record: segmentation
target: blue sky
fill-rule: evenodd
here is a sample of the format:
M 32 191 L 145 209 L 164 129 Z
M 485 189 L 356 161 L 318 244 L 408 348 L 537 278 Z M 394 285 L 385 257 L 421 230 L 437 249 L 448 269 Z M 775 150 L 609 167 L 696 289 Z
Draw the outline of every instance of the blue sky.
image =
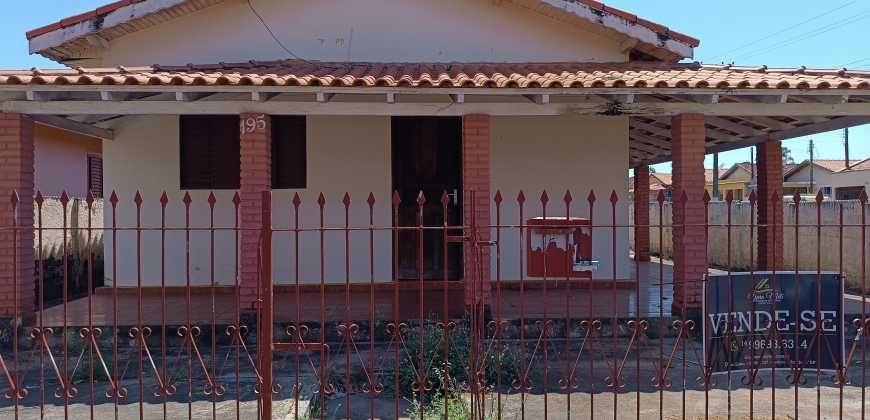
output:
M 732 62 L 743 65 L 800 66 L 831 68 L 870 68 L 870 1 L 864 0 L 673 0 L 613 0 L 605 3 L 626 10 L 700 39 L 702 44 L 696 50 L 696 60 L 709 63 Z M 16 2 L 15 6 L 6 8 L 0 30 L 0 68 L 58 67 L 56 63 L 27 53 L 26 31 L 106 4 L 110 0 L 40 0 L 28 2 Z M 816 157 L 837 159 L 843 156 L 842 131 L 813 135 L 816 145 Z M 870 157 L 870 124 L 850 130 L 850 154 L 853 159 Z M 783 142 L 797 161 L 808 158 L 808 137 Z M 727 167 L 736 162 L 749 160 L 749 149 L 720 153 L 720 163 Z M 657 170 L 669 171 L 670 164 L 657 165 Z M 712 168 L 712 156 L 707 157 L 707 166 Z

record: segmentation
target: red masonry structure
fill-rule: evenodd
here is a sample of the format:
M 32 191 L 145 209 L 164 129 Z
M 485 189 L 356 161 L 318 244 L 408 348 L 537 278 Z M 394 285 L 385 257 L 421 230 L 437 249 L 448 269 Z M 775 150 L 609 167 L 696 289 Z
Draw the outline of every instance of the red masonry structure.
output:
M 649 166 L 639 166 L 634 169 L 634 212 L 635 238 L 634 250 L 635 254 L 635 261 L 650 261 L 650 240 L 649 217 L 650 179 Z
M 492 198 L 490 191 L 490 137 L 491 117 L 487 115 L 468 115 L 463 118 L 463 190 L 473 192 L 473 203 L 471 195 L 466 195 L 464 202 L 464 222 L 466 226 L 471 225 L 473 220 L 477 227 L 478 240 L 485 241 L 490 240 L 490 205 Z M 480 284 L 475 284 L 468 262 L 474 260 L 470 254 L 474 252 L 471 246 L 466 245 L 464 250 L 465 256 L 465 297 L 466 305 L 470 305 L 476 302 L 488 303 L 491 288 L 490 281 L 490 256 L 491 252 L 487 246 L 479 249 L 482 254 L 478 260 L 482 262 L 481 266 L 474 268 Z
M 33 121 L 25 115 L 0 113 L 0 190 L 7 192 L 0 199 L 0 318 L 18 317 L 32 314 L 34 309 L 34 237 L 25 230 L 20 230 L 17 235 L 10 227 L 17 226 L 29 229 L 33 227 L 34 159 Z M 7 195 L 9 191 L 17 191 L 17 198 Z M 17 221 L 14 215 L 17 209 Z
M 673 200 L 674 293 L 673 312 L 678 315 L 684 310 L 701 308 L 702 303 L 702 279 L 707 269 L 704 192 L 705 188 L 704 163 L 705 147 L 705 130 L 704 116 L 700 114 L 682 114 L 672 118 L 673 183 L 674 187 Z
M 240 213 L 241 238 L 239 259 L 240 265 L 241 303 L 243 308 L 250 308 L 256 298 L 260 236 L 260 229 L 262 225 L 262 192 L 271 189 L 271 116 L 259 113 L 245 113 L 240 115 Z
M 758 248 L 757 266 L 759 270 L 766 270 L 781 269 L 783 265 L 783 229 L 782 222 L 783 214 L 782 210 L 783 182 L 782 150 L 780 141 L 770 141 L 758 145 L 757 205 L 758 223 Z

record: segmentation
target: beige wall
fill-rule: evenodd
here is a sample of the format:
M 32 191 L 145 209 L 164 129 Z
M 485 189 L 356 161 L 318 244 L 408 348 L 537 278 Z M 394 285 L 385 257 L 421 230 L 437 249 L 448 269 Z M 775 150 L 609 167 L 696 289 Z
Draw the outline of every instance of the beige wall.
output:
M 519 224 L 519 210 L 515 199 L 522 189 L 527 200 L 524 207 L 524 219 L 542 215 L 541 194 L 545 188 L 550 198 L 547 216 L 565 216 L 564 194 L 569 189 L 572 195 L 571 217 L 589 217 L 588 194 L 594 189 L 597 199 L 595 206 L 594 221 L 596 225 L 612 224 L 610 197 L 612 190 L 620 194 L 616 209 L 617 224 L 625 226 L 628 222 L 626 185 L 628 181 L 628 118 L 559 116 L 561 117 L 493 117 L 492 136 L 492 191 L 500 190 L 504 198 L 501 214 L 502 224 Z M 501 257 L 502 278 L 507 279 L 519 279 L 519 253 L 520 241 L 518 229 L 505 229 L 502 233 Z M 595 274 L 595 278 L 612 278 L 612 230 L 608 228 L 593 229 L 593 257 L 601 261 L 601 269 Z M 620 227 L 617 231 L 617 278 L 628 278 L 628 230 Z
M 870 210 L 870 205 L 863 209 L 859 201 L 824 201 L 819 209 L 814 201 L 803 201 L 799 206 L 799 222 L 795 216 L 795 204 L 787 201 L 783 203 L 781 216 L 776 221 L 783 223 L 783 270 L 795 270 L 795 263 L 799 264 L 798 269 L 811 271 L 819 268 L 824 271 L 840 271 L 840 234 L 839 221 L 841 206 L 843 214 L 842 245 L 842 270 L 846 277 L 846 287 L 854 289 L 859 289 L 862 280 L 861 269 L 861 253 L 870 250 L 870 246 L 861 244 L 861 213 Z M 711 202 L 709 209 L 708 259 L 711 266 L 726 269 L 730 265 L 734 271 L 748 270 L 757 248 L 758 233 L 756 228 L 751 232 L 750 227 L 757 218 L 751 219 L 752 206 L 746 202 L 731 204 L 730 255 L 728 237 L 728 208 L 724 202 Z M 672 203 L 665 203 L 662 209 L 662 223 L 658 219 L 659 209 L 657 203 L 649 203 L 648 208 L 650 216 L 650 251 L 658 255 L 662 249 L 666 258 L 671 258 L 673 253 L 672 228 Z M 821 236 L 816 227 L 819 210 L 821 214 Z M 659 245 L 659 233 L 661 229 L 663 243 Z M 794 257 L 797 243 L 799 258 Z M 795 224 L 800 225 L 796 236 Z M 820 266 L 816 267 L 817 257 L 820 261 Z
M 279 39 L 298 56 L 320 60 L 397 61 L 408 62 L 431 61 L 443 62 L 452 61 L 625 61 L 626 57 L 618 41 L 591 31 L 584 24 L 566 23 L 510 3 L 485 0 L 400 1 L 390 0 L 335 0 L 313 1 L 291 0 L 257 0 L 254 4 Z M 80 65 L 132 65 L 209 63 L 290 58 L 289 54 L 277 45 L 249 9 L 246 1 L 228 1 L 223 4 L 114 40 L 102 59 Z
M 832 175 L 831 178 L 831 182 L 834 189 L 841 187 L 863 186 L 870 191 L 870 170 L 853 170 L 851 171 L 839 172 Z
M 324 217 L 327 228 L 344 227 L 343 193 L 351 193 L 350 226 L 365 230 L 351 232 L 349 240 L 351 282 L 368 281 L 370 266 L 367 196 L 371 191 L 376 197 L 374 225 L 382 228 L 391 225 L 390 195 L 391 185 L 390 121 L 388 117 L 313 117 L 308 118 L 308 189 L 275 191 L 273 198 L 274 242 L 275 280 L 280 283 L 295 282 L 293 235 L 285 230 L 292 225 L 292 193 L 299 192 L 303 200 L 300 210 L 300 281 L 313 284 L 320 281 L 320 249 L 318 193 L 323 190 L 327 201 Z M 519 214 L 514 199 L 521 188 L 527 195 L 526 218 L 541 215 L 538 198 L 545 187 L 551 195 L 550 215 L 564 215 L 563 195 L 568 188 L 576 196 L 572 208 L 573 216 L 588 217 L 586 197 L 593 187 L 597 194 L 596 224 L 610 224 L 609 192 L 613 190 L 623 191 L 627 180 L 627 119 L 579 117 L 492 118 L 492 191 L 501 190 L 506 199 L 502 209 L 503 224 L 514 224 Z M 104 145 L 106 191 L 119 191 L 118 227 L 135 227 L 136 213 L 132 200 L 137 189 L 143 194 L 142 221 L 143 227 L 160 227 L 160 194 L 166 189 L 170 200 L 167 210 L 167 226 L 176 229 L 184 227 L 183 191 L 179 189 L 178 117 L 128 117 L 114 124 L 117 139 Z M 209 215 L 206 191 L 192 191 L 191 226 L 198 229 L 191 234 L 191 282 L 195 285 L 209 284 L 211 278 L 210 239 L 208 231 Z M 136 231 L 119 230 L 114 254 L 111 230 L 105 234 L 107 284 L 111 284 L 114 256 L 120 286 L 136 285 Z M 184 230 L 173 230 L 166 234 L 166 276 L 168 284 L 183 285 L 186 280 L 185 261 L 186 247 Z M 229 229 L 215 232 L 215 282 L 232 285 L 235 279 L 234 233 Z M 343 231 L 326 232 L 324 236 L 326 255 L 325 282 L 345 282 L 345 247 Z M 160 285 L 160 232 L 143 230 L 141 245 L 143 285 Z M 386 231 L 375 232 L 375 280 L 384 281 L 391 279 L 391 235 Z M 502 271 L 503 279 L 518 279 L 518 231 L 503 232 Z M 593 233 L 595 256 L 603 262 L 599 278 L 611 278 L 611 230 L 602 227 Z M 218 191 L 214 225 L 220 228 L 233 227 L 232 191 Z M 628 278 L 627 229 L 617 231 L 618 278 Z M 627 224 L 627 200 L 623 195 L 617 207 L 617 224 Z M 112 226 L 112 211 L 107 202 L 105 226 Z
M 821 186 L 832 186 L 832 177 L 833 173 L 825 169 L 815 166 L 812 175 L 814 187 L 816 190 Z M 789 182 L 798 182 L 802 181 L 806 182 L 810 182 L 810 168 L 808 164 L 791 175 L 784 181 Z
M 35 172 L 35 188 L 45 196 L 59 196 L 64 190 L 72 197 L 84 198 L 88 191 L 88 172 L 87 157 L 89 153 L 100 154 L 102 150 L 102 140 L 84 136 L 58 129 L 37 124 L 35 128 L 35 152 L 34 156 Z

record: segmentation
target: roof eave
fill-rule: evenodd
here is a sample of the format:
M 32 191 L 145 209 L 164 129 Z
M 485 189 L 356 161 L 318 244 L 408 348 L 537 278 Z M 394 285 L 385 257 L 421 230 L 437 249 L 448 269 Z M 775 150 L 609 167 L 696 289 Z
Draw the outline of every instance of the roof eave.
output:
M 38 54 L 62 64 L 69 60 L 78 58 L 64 52 L 66 50 L 74 50 L 78 47 L 70 44 L 84 40 L 95 47 L 104 47 L 100 41 L 103 31 L 185 4 L 190 0 L 139 0 L 117 2 L 99 9 L 79 15 L 27 32 L 30 54 Z M 699 44 L 698 40 L 618 9 L 605 6 L 603 11 L 582 2 L 573 3 L 562 0 L 536 0 L 542 3 L 564 11 L 579 19 L 593 24 L 597 24 L 637 41 L 633 49 L 663 61 L 676 62 L 686 58 L 690 59 L 694 57 L 693 49 Z M 222 1 L 216 0 L 212 5 Z

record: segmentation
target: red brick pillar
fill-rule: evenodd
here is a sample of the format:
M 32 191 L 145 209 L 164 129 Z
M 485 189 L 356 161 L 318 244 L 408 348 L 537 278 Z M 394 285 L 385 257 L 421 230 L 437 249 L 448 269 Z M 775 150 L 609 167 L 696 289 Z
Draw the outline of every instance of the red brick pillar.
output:
M 478 240 L 486 241 L 490 240 L 490 205 L 492 198 L 490 194 L 490 134 L 491 118 L 487 115 L 468 115 L 463 118 L 463 187 L 465 192 L 463 208 L 464 225 L 470 226 L 473 222 L 477 227 Z M 489 303 L 491 286 L 490 281 L 490 248 L 485 246 L 477 249 L 477 255 L 473 246 L 465 245 L 465 298 L 466 306 L 481 302 L 485 304 Z M 477 279 L 476 285 L 472 279 Z
M 634 209 L 635 241 L 634 245 L 635 255 L 635 261 L 650 261 L 649 199 L 650 193 L 650 174 L 648 165 L 634 167 Z
M 242 307 L 251 308 L 255 300 L 258 283 L 258 261 L 260 241 L 260 229 L 262 225 L 262 192 L 271 189 L 271 119 L 269 115 L 254 113 L 246 113 L 240 115 L 240 225 L 242 229 L 240 249 L 240 275 Z
M 682 114 L 672 118 L 673 196 L 673 220 L 674 299 L 671 312 L 679 317 L 683 308 L 694 313 L 702 307 L 702 279 L 706 272 L 707 266 L 705 220 L 705 207 L 703 199 L 705 188 L 704 161 L 705 147 L 705 135 L 704 116 L 699 114 Z M 687 198 L 684 205 L 680 201 L 684 193 Z
M 14 284 L 18 284 L 18 317 L 32 319 L 34 308 L 35 291 L 34 286 L 34 239 L 33 235 L 34 215 L 34 155 L 33 122 L 29 117 L 18 114 L 8 114 L 0 113 L 0 229 L 0 288 L 0 318 L 7 319 L 14 316 L 15 303 Z M 17 211 L 17 224 L 19 228 L 17 237 L 10 228 L 15 220 L 12 198 L 13 190 L 18 192 Z
M 757 253 L 757 266 L 759 270 L 783 269 L 783 228 L 782 224 L 783 212 L 782 202 L 783 188 L 783 174 L 781 141 L 769 141 L 758 145 L 757 150 L 758 161 L 757 182 L 757 208 L 758 222 Z M 775 223 L 775 226 L 766 226 Z

